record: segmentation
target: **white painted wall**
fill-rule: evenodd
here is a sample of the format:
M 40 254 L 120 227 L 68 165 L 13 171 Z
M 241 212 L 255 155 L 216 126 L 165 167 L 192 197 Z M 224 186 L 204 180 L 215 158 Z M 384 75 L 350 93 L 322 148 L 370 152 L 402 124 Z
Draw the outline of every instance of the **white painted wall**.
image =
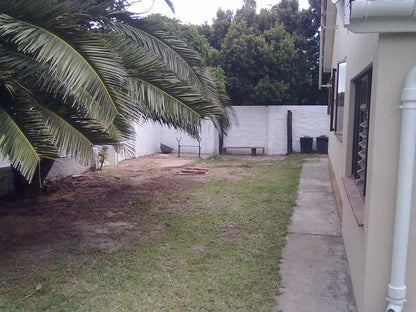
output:
M 160 138 L 160 134 L 159 130 L 161 125 L 152 121 L 148 121 L 142 124 L 136 124 L 135 127 L 136 136 L 135 149 L 135 156 L 137 157 L 149 154 L 154 153 L 159 150 Z
M 269 125 L 268 110 L 268 106 L 233 106 L 232 125 L 228 133 L 224 138 L 224 146 L 235 147 L 256 146 L 261 147 L 265 147 L 265 153 L 268 154 L 268 131 Z M 250 154 L 252 150 L 238 150 L 238 153 L 245 153 Z M 233 151 L 227 151 L 228 153 Z
M 0 196 L 2 196 L 8 194 L 8 193 L 13 191 L 13 177 L 12 173 L 11 168 L 10 166 L 5 167 L 5 166 L 1 167 L 0 168 Z
M 270 155 L 287 153 L 287 114 L 289 110 L 292 111 L 292 122 L 293 150 L 300 153 L 300 138 L 306 135 L 314 137 L 314 150 L 316 150 L 316 137 L 323 135 L 327 135 L 329 131 L 329 119 L 326 106 L 310 105 L 286 105 L 282 106 L 233 106 L 234 122 L 228 134 L 224 139 L 224 146 L 254 146 L 265 147 L 265 154 Z M 246 153 L 252 152 L 247 149 Z M 238 151 L 239 153 L 245 151 Z
M 264 147 L 266 155 L 287 154 L 287 111 L 292 110 L 293 144 L 294 152 L 300 152 L 300 137 L 306 135 L 314 137 L 314 150 L 316 150 L 316 137 L 329 134 L 329 119 L 326 106 L 316 105 L 285 105 L 283 106 L 234 106 L 230 113 L 232 125 L 224 139 L 224 146 L 253 146 Z M 170 146 L 177 152 L 178 143 L 177 139 L 181 139 L 181 145 L 188 145 L 197 146 L 199 142 L 184 132 L 149 121 L 143 124 L 135 126 L 137 135 L 135 157 L 142 156 L 148 154 L 160 152 L 160 143 Z M 218 133 L 211 122 L 206 121 L 202 123 L 201 150 L 202 154 L 211 154 L 218 153 Z M 195 147 L 182 147 L 180 152 L 197 154 L 199 149 Z M 235 152 L 249 154 L 252 150 L 239 150 Z
M 293 116 L 293 151 L 300 152 L 300 137 L 306 135 L 316 137 L 327 134 L 329 127 L 329 118 L 326 113 L 326 106 L 306 105 L 287 105 L 283 106 L 235 106 L 230 112 L 232 126 L 224 140 L 224 146 L 257 146 L 265 148 L 265 155 L 287 154 L 287 112 L 291 109 Z M 133 156 L 137 157 L 160 152 L 160 142 L 173 148 L 177 154 L 178 144 L 177 138 L 182 145 L 190 145 L 194 147 L 182 146 L 181 153 L 187 153 L 198 154 L 198 141 L 182 131 L 159 124 L 152 121 L 148 121 L 134 126 L 136 131 L 135 152 Z M 48 176 L 49 181 L 88 171 L 89 167 L 80 165 L 72 158 L 62 158 L 54 164 Z M 218 132 L 210 121 L 204 121 L 201 126 L 201 154 L 218 154 L 219 138 Z M 104 165 L 116 165 L 127 157 L 122 153 L 117 153 L 110 147 L 108 151 L 108 158 Z M 9 167 L 8 160 L 0 159 L 0 167 Z M 246 152 L 251 153 L 250 148 L 245 151 L 238 150 L 238 153 Z M 95 151 L 96 155 L 101 147 L 96 145 Z
M 11 169 L 9 160 L 0 156 L 0 196 L 3 196 L 13 191 L 14 186 L 13 185 L 13 177 Z
M 52 181 L 58 180 L 69 176 L 81 174 L 89 170 L 91 166 L 86 166 L 82 165 L 73 158 L 67 157 L 66 158 L 62 158 L 55 161 L 52 167 L 47 176 L 47 180 Z
M 324 135 L 328 135 L 329 131 L 329 117 L 327 114 L 327 106 L 319 106 L 303 105 L 301 106 L 293 106 L 283 107 L 280 111 L 280 115 L 284 115 L 286 110 L 291 109 L 293 116 L 293 148 L 295 152 L 300 152 L 300 137 L 308 135 L 314 138 L 313 149 L 316 150 L 316 137 Z M 285 154 L 287 152 L 286 147 L 284 150 Z
M 155 123 L 151 121 L 148 121 L 141 125 L 135 125 L 136 133 L 135 156 L 137 157 L 149 154 L 162 152 L 160 150 L 160 142 L 174 149 L 174 153 L 177 153 L 178 145 L 177 139 L 180 139 L 180 144 L 185 145 L 198 146 L 198 141 L 179 129 L 176 129 Z M 213 154 L 218 152 L 218 133 L 215 129 L 212 123 L 208 121 L 204 121 L 201 126 L 201 154 Z M 180 152 L 198 154 L 198 147 L 182 147 Z
M 6 158 L 2 158 L 4 157 L 0 156 L 0 168 L 7 167 L 11 166 L 10 165 L 10 163 L 8 159 Z

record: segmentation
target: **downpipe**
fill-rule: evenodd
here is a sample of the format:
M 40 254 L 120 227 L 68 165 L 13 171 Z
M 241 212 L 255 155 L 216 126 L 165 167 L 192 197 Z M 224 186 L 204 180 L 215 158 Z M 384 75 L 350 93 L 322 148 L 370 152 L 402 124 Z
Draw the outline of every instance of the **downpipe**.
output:
M 385 312 L 401 312 L 406 302 L 406 271 L 411 209 L 412 199 L 413 179 L 416 150 L 416 65 L 407 74 L 405 81 L 405 85 L 401 93 L 402 107 L 402 116 L 399 163 L 396 204 L 396 212 L 394 230 L 391 275 L 391 280 L 388 286 L 387 296 L 388 306 Z

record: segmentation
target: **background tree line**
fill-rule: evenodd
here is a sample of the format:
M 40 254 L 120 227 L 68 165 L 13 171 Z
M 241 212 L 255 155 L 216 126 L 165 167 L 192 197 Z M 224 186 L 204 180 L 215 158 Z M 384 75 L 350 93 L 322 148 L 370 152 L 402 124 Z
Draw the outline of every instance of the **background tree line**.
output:
M 158 15 L 152 15 L 147 19 L 154 19 L 163 23 L 186 41 L 190 47 L 201 53 L 205 62 L 222 82 L 226 82 L 226 88 L 233 105 L 270 105 L 283 103 L 288 104 L 313 104 L 326 102 L 326 92 L 317 89 L 318 73 L 320 6 L 319 0 L 309 0 L 310 8 L 306 10 L 299 10 L 298 0 L 283 0 L 269 9 L 263 9 L 256 14 L 256 0 L 245 0 L 243 7 L 234 14 L 231 10 L 224 11 L 219 9 L 212 25 L 181 25 L 178 20 L 174 20 Z

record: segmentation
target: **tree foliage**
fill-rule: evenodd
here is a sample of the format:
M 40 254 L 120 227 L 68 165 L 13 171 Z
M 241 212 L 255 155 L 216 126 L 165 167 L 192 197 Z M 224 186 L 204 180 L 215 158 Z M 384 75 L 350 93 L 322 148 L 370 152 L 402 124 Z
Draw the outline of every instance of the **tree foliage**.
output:
M 269 105 L 283 103 L 324 103 L 326 96 L 324 92 L 317 89 L 318 73 L 319 36 L 318 30 L 319 26 L 320 8 L 319 1 L 311 0 L 309 9 L 299 11 L 298 0 L 282 0 L 269 10 L 263 9 L 256 14 L 256 2 L 252 0 L 245 0 L 242 8 L 233 15 L 230 11 L 225 12 L 219 9 L 211 27 L 206 24 L 199 27 L 199 31 L 207 38 L 212 47 L 219 52 L 211 52 L 212 57 L 209 65 L 223 68 L 227 77 L 227 89 L 234 105 Z

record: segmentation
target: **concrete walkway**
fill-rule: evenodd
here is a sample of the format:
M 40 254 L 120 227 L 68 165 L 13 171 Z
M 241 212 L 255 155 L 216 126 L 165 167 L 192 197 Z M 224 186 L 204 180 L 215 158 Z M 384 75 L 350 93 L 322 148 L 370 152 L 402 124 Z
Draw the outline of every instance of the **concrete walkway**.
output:
M 329 177 L 328 164 L 328 158 L 317 158 L 305 162 L 302 168 L 297 202 L 287 238 L 287 245 L 283 252 L 283 258 L 281 268 L 282 283 L 281 293 L 278 298 L 279 303 L 278 311 L 289 312 L 352 312 L 357 311 L 353 296 L 350 278 L 335 200 Z

